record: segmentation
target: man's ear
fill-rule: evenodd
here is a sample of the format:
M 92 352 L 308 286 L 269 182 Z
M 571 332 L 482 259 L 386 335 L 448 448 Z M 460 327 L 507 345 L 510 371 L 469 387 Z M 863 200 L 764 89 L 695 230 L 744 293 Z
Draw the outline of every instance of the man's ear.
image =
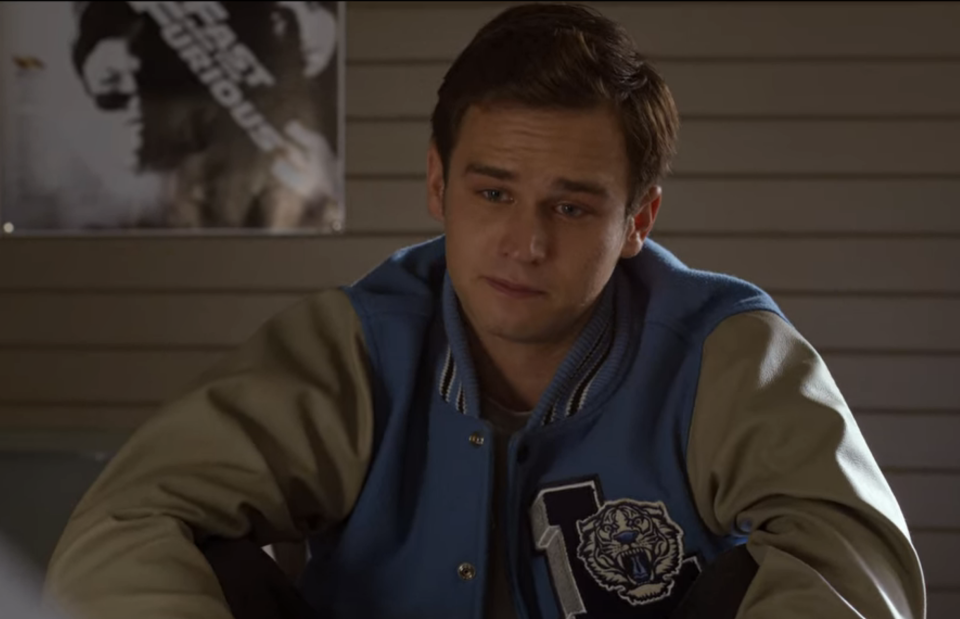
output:
M 432 218 L 441 223 L 444 223 L 444 216 L 443 199 L 445 187 L 443 166 L 441 158 L 436 146 L 435 142 L 431 140 L 428 152 L 427 160 L 427 182 L 428 208 Z
M 662 201 L 662 186 L 654 185 L 646 192 L 641 200 L 640 211 L 629 219 L 627 233 L 621 254 L 621 258 L 631 258 L 639 254 L 643 244 L 651 232 Z

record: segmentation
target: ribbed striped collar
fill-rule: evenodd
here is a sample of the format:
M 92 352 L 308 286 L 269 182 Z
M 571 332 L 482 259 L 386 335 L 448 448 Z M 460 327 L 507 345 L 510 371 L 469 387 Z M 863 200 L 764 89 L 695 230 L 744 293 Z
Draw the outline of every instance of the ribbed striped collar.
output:
M 602 293 L 595 312 L 563 362 L 532 413 L 530 426 L 545 425 L 570 417 L 587 407 L 611 380 L 624 351 L 617 344 L 617 323 L 625 318 L 617 314 L 617 278 L 616 273 Z M 479 416 L 481 408 L 479 385 L 470 352 L 458 300 L 448 273 L 444 281 L 442 304 L 443 318 L 448 344 L 437 369 L 438 390 L 443 400 L 451 404 L 463 415 Z

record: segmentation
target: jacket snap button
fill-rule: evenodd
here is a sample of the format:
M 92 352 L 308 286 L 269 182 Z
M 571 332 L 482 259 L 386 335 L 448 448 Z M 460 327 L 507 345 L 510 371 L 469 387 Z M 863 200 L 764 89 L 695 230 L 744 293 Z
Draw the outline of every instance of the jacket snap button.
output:
M 458 574 L 461 579 L 465 581 L 471 580 L 475 577 L 476 573 L 475 567 L 469 563 L 464 563 L 460 564 L 458 568 Z
M 473 432 L 469 437 L 469 441 L 473 446 L 479 447 L 484 444 L 484 438 L 482 434 L 478 432 Z

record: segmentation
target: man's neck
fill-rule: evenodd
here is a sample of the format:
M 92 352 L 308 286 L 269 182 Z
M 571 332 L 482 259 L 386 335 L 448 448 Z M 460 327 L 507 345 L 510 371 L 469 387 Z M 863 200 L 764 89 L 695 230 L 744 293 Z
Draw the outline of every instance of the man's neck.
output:
M 467 329 L 469 336 L 470 348 L 481 389 L 485 395 L 503 407 L 518 411 L 530 411 L 536 406 L 588 321 L 593 311 L 589 311 L 570 332 L 565 338 L 554 342 L 540 344 L 515 342 L 494 336 L 482 337 L 471 328 Z

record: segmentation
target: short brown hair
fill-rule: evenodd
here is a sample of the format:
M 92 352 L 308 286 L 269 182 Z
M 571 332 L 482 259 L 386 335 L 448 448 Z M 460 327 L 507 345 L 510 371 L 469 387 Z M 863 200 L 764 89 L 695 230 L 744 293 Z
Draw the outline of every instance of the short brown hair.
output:
M 510 102 L 537 108 L 590 109 L 600 105 L 611 105 L 621 120 L 630 168 L 630 200 L 627 213 L 636 214 L 644 193 L 667 173 L 676 150 L 679 116 L 672 96 L 663 79 L 641 54 L 624 28 L 593 9 L 582 5 L 536 3 L 509 8 L 485 25 L 456 59 L 446 74 L 438 92 L 438 100 L 431 119 L 433 137 L 446 173 L 462 119 L 471 105 L 495 102 Z

